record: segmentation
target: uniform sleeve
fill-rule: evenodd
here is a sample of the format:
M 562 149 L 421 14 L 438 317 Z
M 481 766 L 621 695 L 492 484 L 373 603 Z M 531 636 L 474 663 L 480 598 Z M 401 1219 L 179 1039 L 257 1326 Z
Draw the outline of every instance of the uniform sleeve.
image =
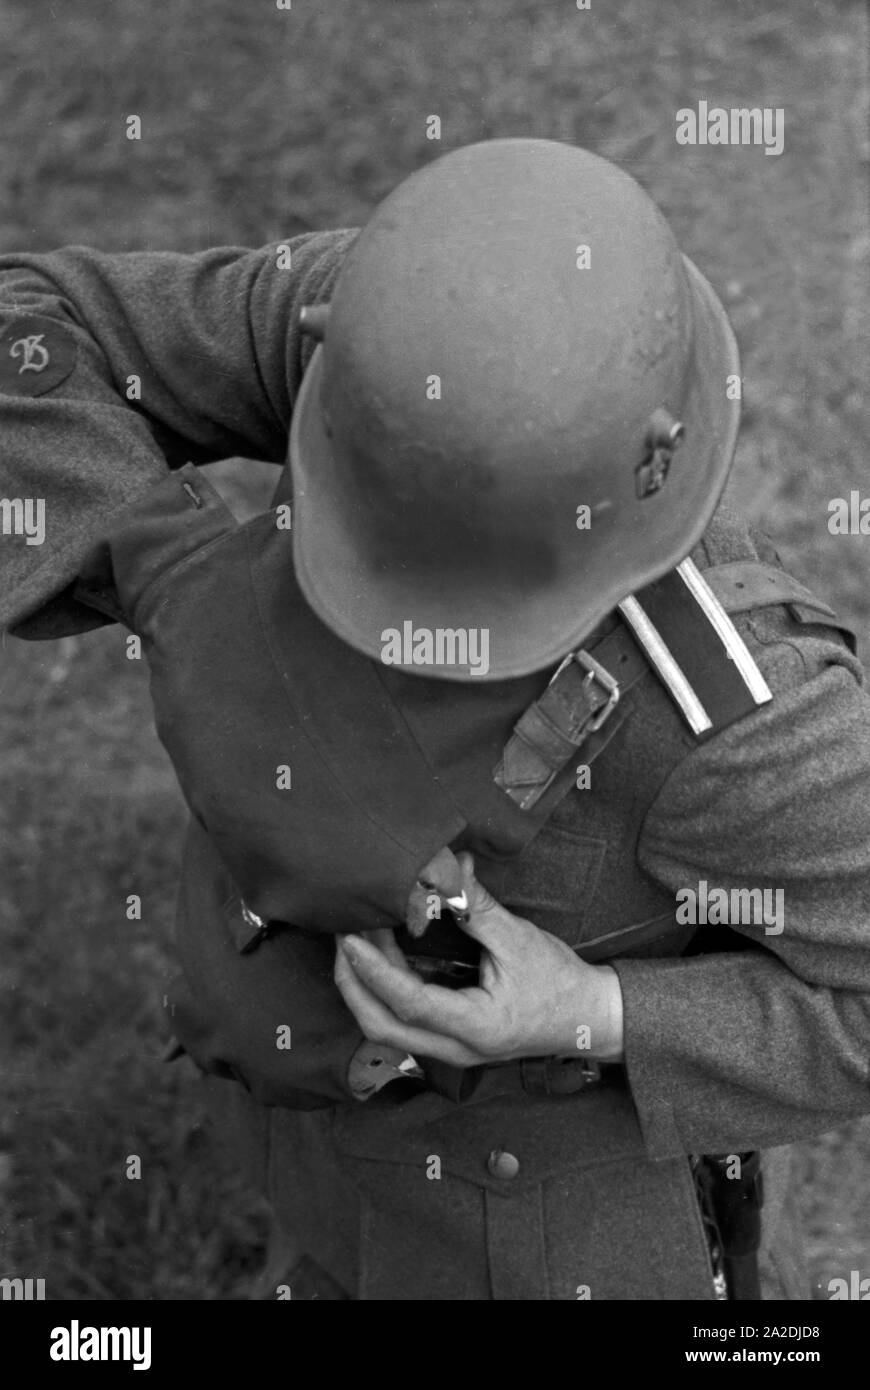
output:
M 79 246 L 45 254 L 0 256 L 0 497 L 8 500 L 0 542 L 0 624 L 30 636 L 53 636 L 94 624 L 78 623 L 62 592 L 77 576 L 82 558 L 110 524 L 167 472 L 166 468 L 239 455 L 283 464 L 293 403 L 310 346 L 298 332 L 298 310 L 303 304 L 326 299 L 354 231 L 305 235 L 256 250 L 224 248 L 197 254 L 149 253 L 106 254 Z
M 729 924 L 745 938 L 747 949 L 671 959 L 614 961 L 624 993 L 626 1067 L 649 1153 L 656 1159 L 687 1152 L 736 1152 L 788 1143 L 829 1129 L 870 1109 L 870 706 L 858 662 L 830 630 L 811 626 L 800 633 L 781 607 L 750 620 L 744 632 L 774 694 L 774 701 L 690 753 L 665 783 L 647 816 L 639 846 L 639 864 L 670 890 L 726 888 L 770 889 L 767 920 Z

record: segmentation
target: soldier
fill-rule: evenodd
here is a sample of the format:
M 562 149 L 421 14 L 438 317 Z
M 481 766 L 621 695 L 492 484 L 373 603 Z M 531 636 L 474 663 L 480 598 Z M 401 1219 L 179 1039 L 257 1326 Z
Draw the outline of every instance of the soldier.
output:
M 0 258 L 0 435 L 8 488 L 47 502 L 44 546 L 5 536 L 3 619 L 21 637 L 49 637 L 119 620 L 143 638 L 158 724 L 191 811 L 176 924 L 180 972 L 172 993 L 172 1028 L 246 1128 L 265 1174 L 278 1230 L 265 1295 L 375 1299 L 699 1299 L 758 1297 L 757 1230 L 764 1297 L 807 1296 L 788 1192 L 789 1144 L 869 1111 L 870 718 L 853 642 L 830 609 L 781 568 L 770 545 L 720 504 L 737 434 L 741 367 L 721 304 L 638 184 L 601 158 L 554 142 L 501 139 L 451 152 L 404 181 L 362 230 L 309 235 L 258 251 L 106 255 L 82 248 Z M 241 525 L 198 466 L 236 453 L 284 465 L 272 509 Z

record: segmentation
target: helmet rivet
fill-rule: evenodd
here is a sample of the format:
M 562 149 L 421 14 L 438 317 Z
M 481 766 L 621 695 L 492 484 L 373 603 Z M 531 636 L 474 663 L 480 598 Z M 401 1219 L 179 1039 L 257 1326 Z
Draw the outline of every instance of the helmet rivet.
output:
M 681 421 L 676 420 L 664 407 L 658 407 L 650 418 L 648 438 L 650 444 L 653 449 L 660 447 L 674 449 L 683 440 L 685 433 L 685 428 Z

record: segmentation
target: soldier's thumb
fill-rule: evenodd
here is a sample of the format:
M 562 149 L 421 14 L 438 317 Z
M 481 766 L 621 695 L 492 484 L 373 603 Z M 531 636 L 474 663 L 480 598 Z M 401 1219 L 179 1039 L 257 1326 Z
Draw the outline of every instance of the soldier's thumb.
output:
M 505 934 L 516 925 L 517 920 L 507 909 L 502 906 L 475 876 L 473 855 L 463 851 L 457 856 L 462 874 L 462 890 L 466 896 L 468 919 L 462 924 L 465 931 L 488 948 L 496 948 L 500 941 L 504 943 Z

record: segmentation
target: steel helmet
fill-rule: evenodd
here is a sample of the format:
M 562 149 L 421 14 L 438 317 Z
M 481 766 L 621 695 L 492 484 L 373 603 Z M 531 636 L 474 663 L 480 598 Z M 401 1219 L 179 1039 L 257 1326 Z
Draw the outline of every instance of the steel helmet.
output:
M 321 339 L 303 379 L 291 429 L 294 565 L 305 597 L 323 623 L 358 650 L 422 675 L 464 680 L 512 678 L 545 668 L 579 645 L 620 601 L 676 566 L 700 539 L 725 485 L 738 429 L 738 350 L 724 311 L 709 283 L 680 251 L 663 216 L 637 183 L 614 165 L 582 149 L 544 140 L 504 139 L 467 146 L 442 156 L 405 180 L 381 203 L 346 255 L 329 305 L 303 315 L 303 325 Z M 463 655 L 462 634 L 481 651 L 486 633 L 487 661 Z

